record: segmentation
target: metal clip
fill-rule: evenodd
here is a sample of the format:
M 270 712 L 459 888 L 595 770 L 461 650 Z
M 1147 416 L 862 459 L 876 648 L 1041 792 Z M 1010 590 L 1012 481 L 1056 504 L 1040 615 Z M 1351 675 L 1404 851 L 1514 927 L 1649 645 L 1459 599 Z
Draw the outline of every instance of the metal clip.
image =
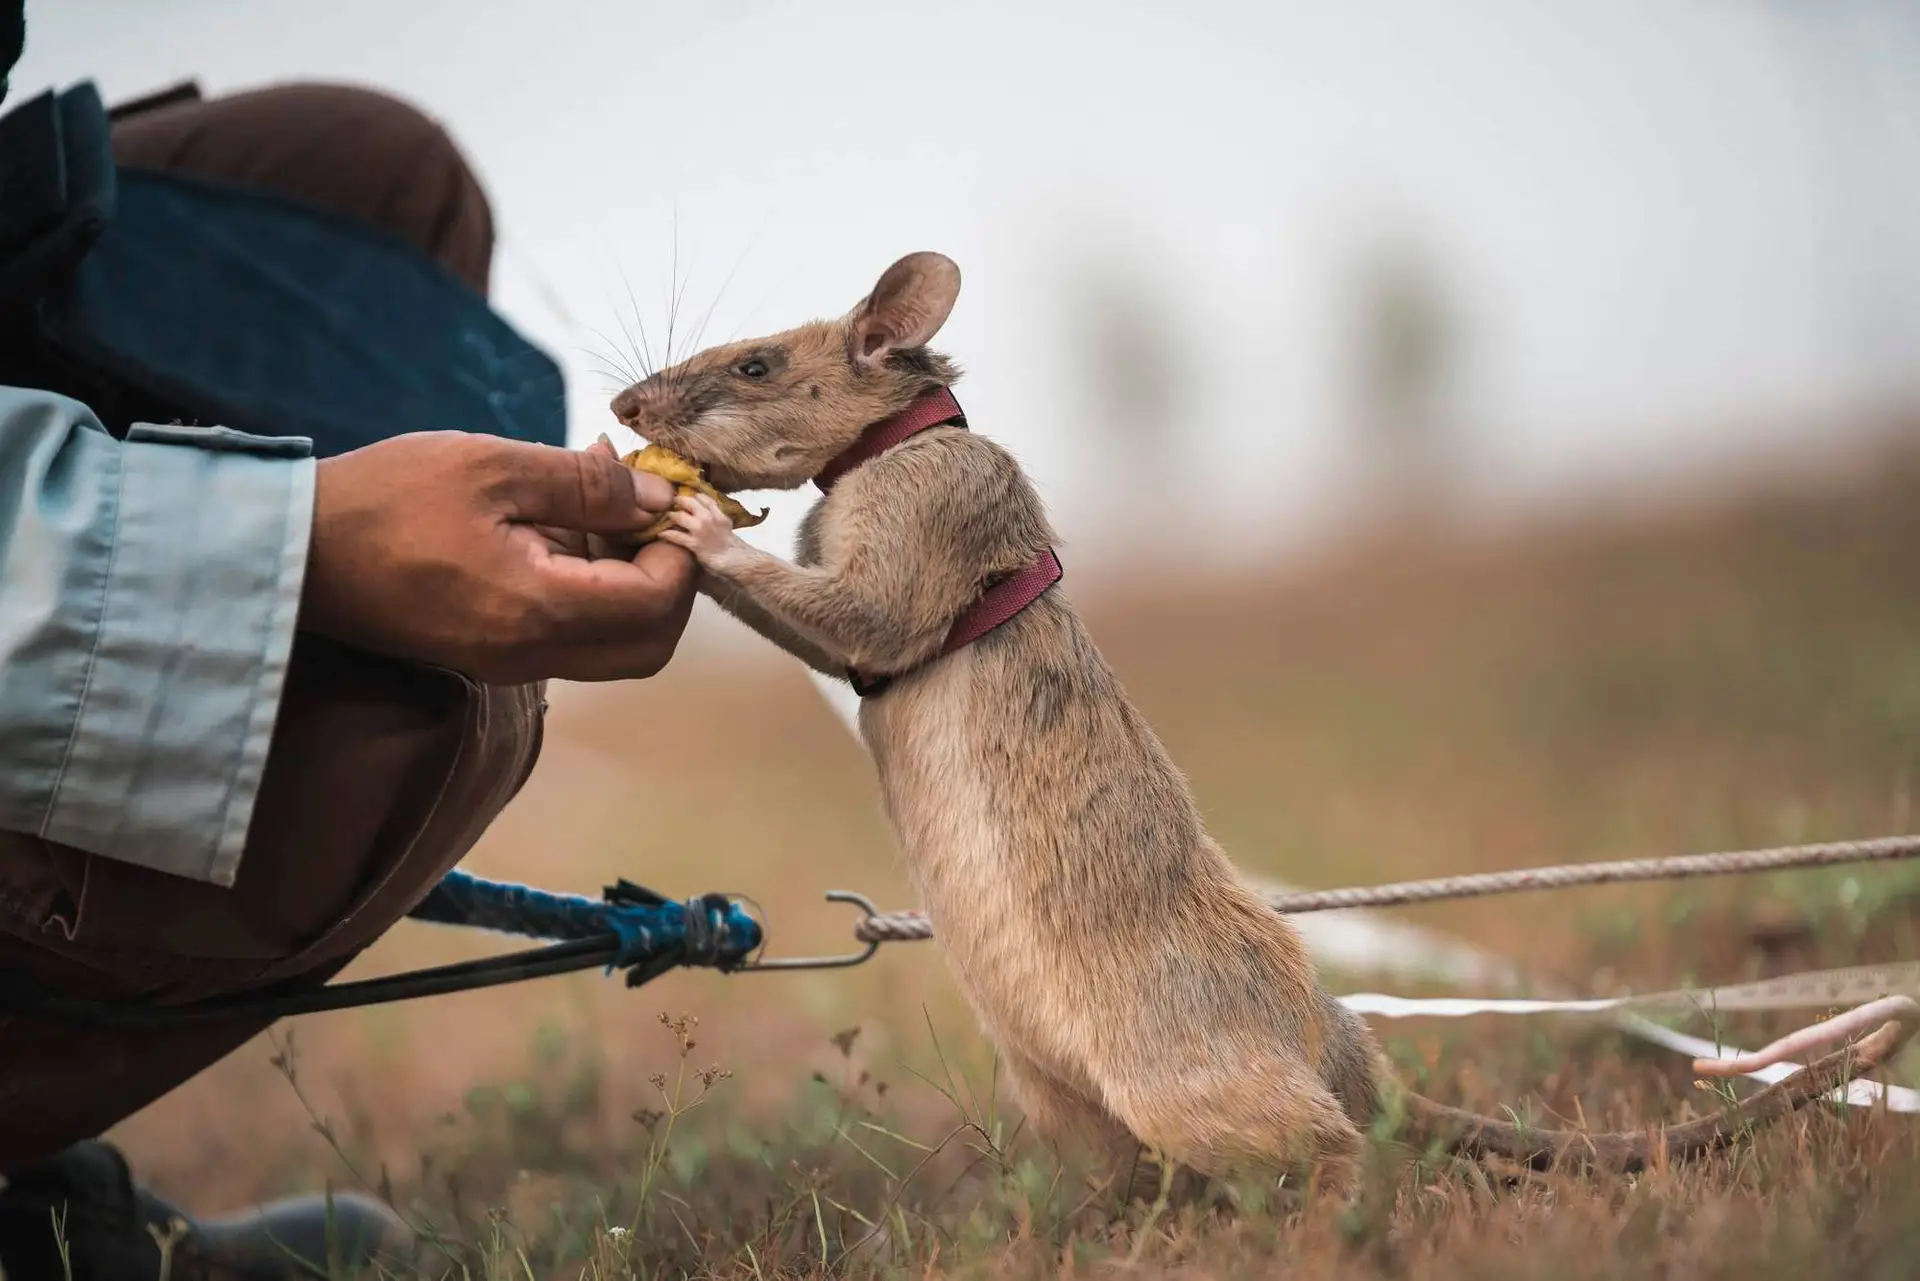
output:
M 761 971 L 847 968 L 861 964 L 871 958 L 880 945 L 878 941 L 867 943 L 865 950 L 859 953 L 830 957 L 805 957 L 762 959 L 734 968 L 733 973 Z M 860 907 L 868 918 L 877 915 L 877 909 L 866 896 L 854 892 L 834 890 L 825 894 L 826 901 L 850 903 Z

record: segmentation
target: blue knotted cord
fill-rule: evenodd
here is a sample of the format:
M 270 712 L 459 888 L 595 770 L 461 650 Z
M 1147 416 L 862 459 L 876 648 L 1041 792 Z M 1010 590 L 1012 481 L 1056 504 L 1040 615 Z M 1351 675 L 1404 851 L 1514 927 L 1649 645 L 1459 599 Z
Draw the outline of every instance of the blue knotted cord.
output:
M 488 881 L 457 871 L 448 874 L 408 916 L 427 922 L 492 930 L 547 941 L 534 950 L 361 980 L 315 984 L 299 975 L 268 986 L 177 1005 L 80 999 L 47 989 L 22 976 L 0 971 L 0 1008 L 88 1024 L 130 1027 L 163 1027 L 185 1022 L 272 1019 L 463 991 L 572 972 L 605 963 L 607 973 L 623 969 L 628 987 L 639 987 L 678 966 L 706 966 L 725 971 L 830 967 L 859 962 L 874 949 L 850 958 L 809 958 L 748 962 L 765 940 L 762 926 L 728 895 L 708 894 L 681 903 L 624 880 L 606 888 L 603 900 L 550 893 L 515 884 Z
M 553 893 L 518 884 L 490 881 L 456 870 L 450 872 L 409 915 L 412 919 L 555 941 L 589 940 L 613 934 L 619 945 L 605 972 L 649 966 L 670 959 L 675 964 L 711 966 L 725 971 L 737 967 L 761 945 L 761 925 L 738 904 L 718 894 L 683 902 L 671 900 L 623 880 L 607 890 L 605 899 Z

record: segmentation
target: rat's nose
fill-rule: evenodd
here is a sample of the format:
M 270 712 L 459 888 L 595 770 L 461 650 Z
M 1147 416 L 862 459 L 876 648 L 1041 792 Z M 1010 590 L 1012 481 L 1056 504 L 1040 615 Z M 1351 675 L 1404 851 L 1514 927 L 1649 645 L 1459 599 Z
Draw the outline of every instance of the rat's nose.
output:
M 641 395 L 638 383 L 623 390 L 611 401 L 610 408 L 616 419 L 626 426 L 631 427 L 635 424 L 641 405 Z

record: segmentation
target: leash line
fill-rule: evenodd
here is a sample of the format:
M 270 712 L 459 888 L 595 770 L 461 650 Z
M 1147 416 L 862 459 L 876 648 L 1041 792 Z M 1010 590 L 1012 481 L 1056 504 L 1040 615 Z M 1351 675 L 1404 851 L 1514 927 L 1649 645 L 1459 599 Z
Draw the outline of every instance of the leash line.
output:
M 711 893 L 680 902 L 623 879 L 604 889 L 602 899 L 553 893 L 451 870 L 407 916 L 418 921 L 555 941 L 544 947 L 375 978 L 321 985 L 296 977 L 262 989 L 179 1004 L 80 999 L 43 987 L 22 975 L 0 971 L 0 1010 L 93 1026 L 164 1027 L 196 1022 L 276 1019 L 479 989 L 597 968 L 624 971 L 627 987 L 639 987 L 678 967 L 706 967 L 729 973 L 755 969 L 766 931 L 733 896 Z
M 1797 845 L 1741 851 L 1571 864 L 1424 879 L 1372 886 L 1297 892 L 1268 896 L 1268 903 L 1284 914 L 1402 905 L 1603 884 L 1688 879 L 1711 876 L 1920 858 L 1920 834 L 1881 838 Z M 855 924 L 854 937 L 863 943 L 924 941 L 933 938 L 933 925 L 922 910 L 872 914 Z
M 680 966 L 709 967 L 728 973 L 846 968 L 868 961 L 882 943 L 929 940 L 935 931 L 924 911 L 879 913 L 865 896 L 843 891 L 828 893 L 828 901 L 852 904 L 863 912 L 852 932 L 865 949 L 842 956 L 764 958 L 765 929 L 731 896 L 713 893 L 680 903 L 624 880 L 606 888 L 601 899 L 551 893 L 453 871 L 408 915 L 422 921 L 559 941 L 545 948 L 367 980 L 313 987 L 296 980 L 266 990 L 175 1006 L 77 1000 L 38 988 L 20 976 L 0 973 L 0 1009 L 96 1024 L 154 1027 L 199 1020 L 278 1018 L 490 987 L 596 967 L 625 970 L 627 986 L 638 987 Z M 1267 896 L 1274 909 L 1286 914 L 1427 902 L 1608 883 L 1636 882 L 1905 859 L 1920 856 L 1920 834 L 1711 854 L 1555 866 Z M 1832 999 L 1863 985 L 1884 985 L 1896 975 L 1882 968 L 1789 977 L 1781 983 L 1726 989 L 1725 996 L 1769 1009 L 1816 993 Z M 1623 1002 L 1595 1001 L 1591 1008 L 1665 1003 L 1683 994 L 1662 993 Z M 1913 981 L 1900 966 L 1897 981 Z

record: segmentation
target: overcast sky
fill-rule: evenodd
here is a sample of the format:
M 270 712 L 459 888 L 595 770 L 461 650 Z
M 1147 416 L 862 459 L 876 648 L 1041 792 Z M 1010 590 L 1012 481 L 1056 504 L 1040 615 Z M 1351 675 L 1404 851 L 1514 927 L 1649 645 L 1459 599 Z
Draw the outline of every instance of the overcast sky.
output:
M 664 335 L 675 222 L 686 294 L 677 337 L 715 301 L 708 341 L 843 311 L 899 252 L 936 247 L 961 262 L 966 287 L 943 341 L 970 371 L 962 393 L 974 421 L 1028 461 L 1083 559 L 1101 547 L 1098 500 L 1139 497 L 1165 482 L 1110 461 L 1070 307 L 1074 282 L 1120 261 L 1163 318 L 1183 440 L 1247 515 L 1240 543 L 1262 549 L 1327 517 L 1349 472 L 1337 288 L 1373 236 L 1406 233 L 1433 254 L 1466 331 L 1455 411 L 1471 437 L 1474 481 L 1497 496 L 1531 497 L 1702 467 L 1756 447 L 1767 415 L 1799 432 L 1832 430 L 1834 411 L 1920 382 L 1920 5 L 1859 0 L 1500 0 L 1135 4 L 1026 0 L 907 5 L 827 0 L 487 0 L 28 0 L 29 45 L 15 94 L 90 75 L 112 101 L 194 74 L 213 92 L 291 77 L 364 81 L 405 95 L 446 121 L 489 185 L 502 233 L 498 304 L 570 365 L 576 440 L 604 428 L 611 385 L 576 348 L 620 336 L 630 288 L 656 348 Z M 803 501 L 788 497 L 754 539 L 784 549 Z

